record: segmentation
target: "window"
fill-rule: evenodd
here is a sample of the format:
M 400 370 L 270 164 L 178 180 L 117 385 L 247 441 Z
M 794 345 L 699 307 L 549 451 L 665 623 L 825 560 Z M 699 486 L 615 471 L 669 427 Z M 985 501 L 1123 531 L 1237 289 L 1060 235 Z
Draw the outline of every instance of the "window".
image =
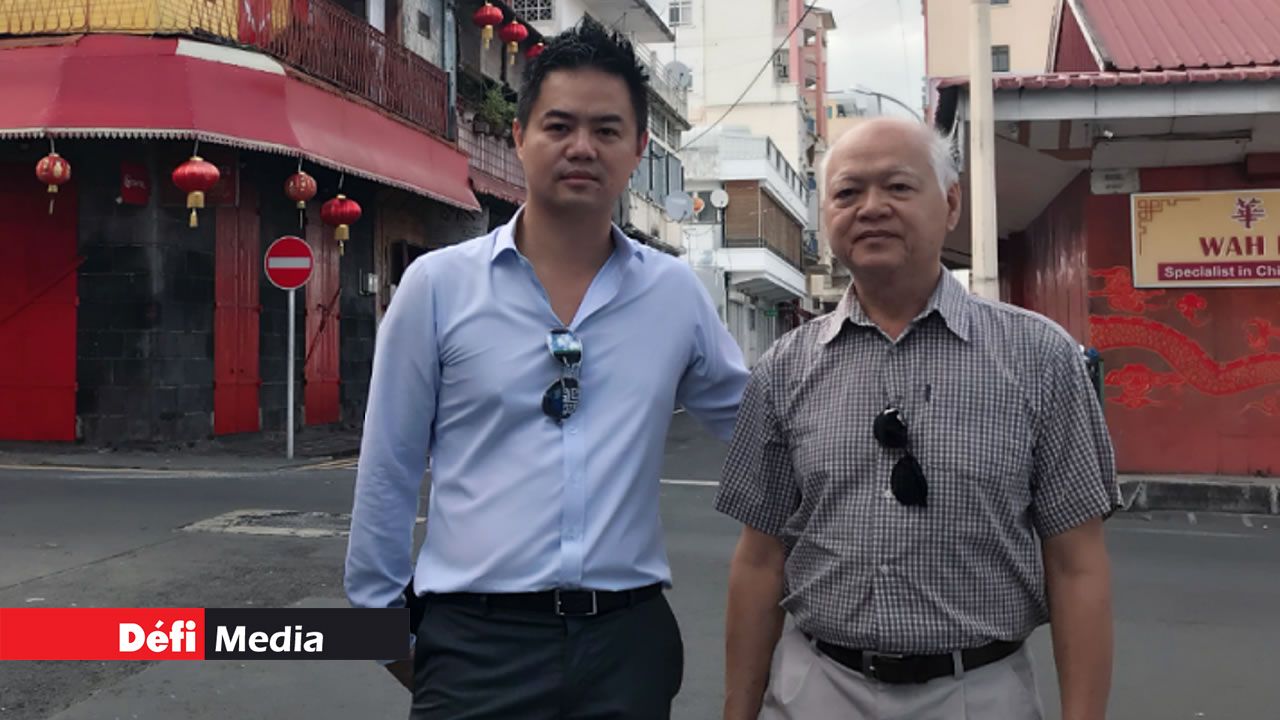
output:
M 774 58 L 775 77 L 778 81 L 789 81 L 789 58 L 787 54 L 780 51 Z
M 553 7 L 552 0 L 511 0 L 511 9 L 530 22 L 548 21 L 553 19 Z
M 992 47 L 992 72 L 1010 72 L 1010 57 L 1008 45 L 997 45 Z
M 991 0 L 991 5 L 1009 5 L 1009 0 Z
M 417 32 L 424 37 L 430 39 L 431 35 L 430 18 L 426 13 L 419 11 L 417 14 Z
M 668 12 L 668 25 L 673 28 L 683 26 L 687 26 L 692 24 L 692 0 L 670 0 Z
M 787 28 L 790 24 L 790 3 L 786 0 L 775 0 L 775 25 Z

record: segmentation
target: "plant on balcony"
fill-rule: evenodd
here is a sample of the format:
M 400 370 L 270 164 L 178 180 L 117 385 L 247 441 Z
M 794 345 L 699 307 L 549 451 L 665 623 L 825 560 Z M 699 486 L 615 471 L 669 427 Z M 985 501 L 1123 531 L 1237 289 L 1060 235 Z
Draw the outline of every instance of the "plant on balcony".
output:
M 484 97 L 477 106 L 475 118 L 483 127 L 476 127 L 477 132 L 487 132 L 499 137 L 505 137 L 509 135 L 511 126 L 516 114 L 516 104 L 508 99 L 499 85 L 490 85 L 486 91 Z

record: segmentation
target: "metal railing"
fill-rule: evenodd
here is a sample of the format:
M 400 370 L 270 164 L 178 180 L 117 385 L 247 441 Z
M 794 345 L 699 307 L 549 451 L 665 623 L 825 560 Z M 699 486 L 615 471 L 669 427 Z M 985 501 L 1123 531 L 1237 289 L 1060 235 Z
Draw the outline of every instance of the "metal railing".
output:
M 675 110 L 681 119 L 687 121 L 688 115 L 688 90 L 673 83 L 667 66 L 658 59 L 655 53 L 643 44 L 635 43 L 634 47 L 637 58 L 645 65 L 649 78 L 650 86 L 656 94 Z
M 521 188 L 527 187 L 522 167 L 514 149 L 505 139 L 476 133 L 465 123 L 459 123 L 458 142 L 460 149 L 470 157 L 472 167 L 493 177 Z
M 366 99 L 428 131 L 444 136 L 448 125 L 447 75 L 439 68 L 386 37 L 383 33 L 329 0 L 0 0 L 0 35 L 57 35 L 87 33 L 116 33 L 158 35 L 180 35 L 254 49 L 274 57 L 306 73 Z

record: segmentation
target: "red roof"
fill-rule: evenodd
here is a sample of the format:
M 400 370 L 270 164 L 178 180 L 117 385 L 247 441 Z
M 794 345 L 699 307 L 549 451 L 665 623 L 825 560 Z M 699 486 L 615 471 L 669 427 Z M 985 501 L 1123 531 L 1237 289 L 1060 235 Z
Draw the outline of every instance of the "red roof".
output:
M 1280 66 L 1238 68 L 1128 72 L 1053 73 L 1030 75 L 995 75 L 994 84 L 996 90 L 1080 89 L 1102 87 L 1157 86 L 1225 82 L 1266 81 L 1280 79 Z M 970 79 L 964 75 L 938 79 L 935 84 L 939 89 L 958 86 L 967 86 Z
M 1152 71 L 1197 68 L 1230 68 L 1280 64 L 1280 0 L 1067 0 L 1100 55 L 1106 70 L 1129 71 Z

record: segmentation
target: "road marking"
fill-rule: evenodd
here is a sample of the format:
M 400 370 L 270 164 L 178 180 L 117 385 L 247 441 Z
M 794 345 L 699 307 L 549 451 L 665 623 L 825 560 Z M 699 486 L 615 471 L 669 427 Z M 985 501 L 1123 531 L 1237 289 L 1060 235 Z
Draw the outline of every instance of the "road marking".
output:
M 289 469 L 295 471 L 328 470 L 345 469 L 356 469 L 358 464 L 358 457 L 346 457 L 305 465 Z
M 1261 536 L 1255 534 L 1216 532 L 1193 530 L 1182 530 L 1151 528 L 1135 528 L 1118 526 L 1110 529 L 1114 532 L 1165 535 L 1224 538 L 1257 538 Z
M 687 479 L 664 479 L 659 480 L 663 484 L 669 485 L 684 486 L 715 487 L 719 485 L 718 481 L 697 480 Z
M 1252 528 L 1254 527 L 1252 519 L 1249 515 L 1242 515 L 1242 523 L 1247 527 Z

